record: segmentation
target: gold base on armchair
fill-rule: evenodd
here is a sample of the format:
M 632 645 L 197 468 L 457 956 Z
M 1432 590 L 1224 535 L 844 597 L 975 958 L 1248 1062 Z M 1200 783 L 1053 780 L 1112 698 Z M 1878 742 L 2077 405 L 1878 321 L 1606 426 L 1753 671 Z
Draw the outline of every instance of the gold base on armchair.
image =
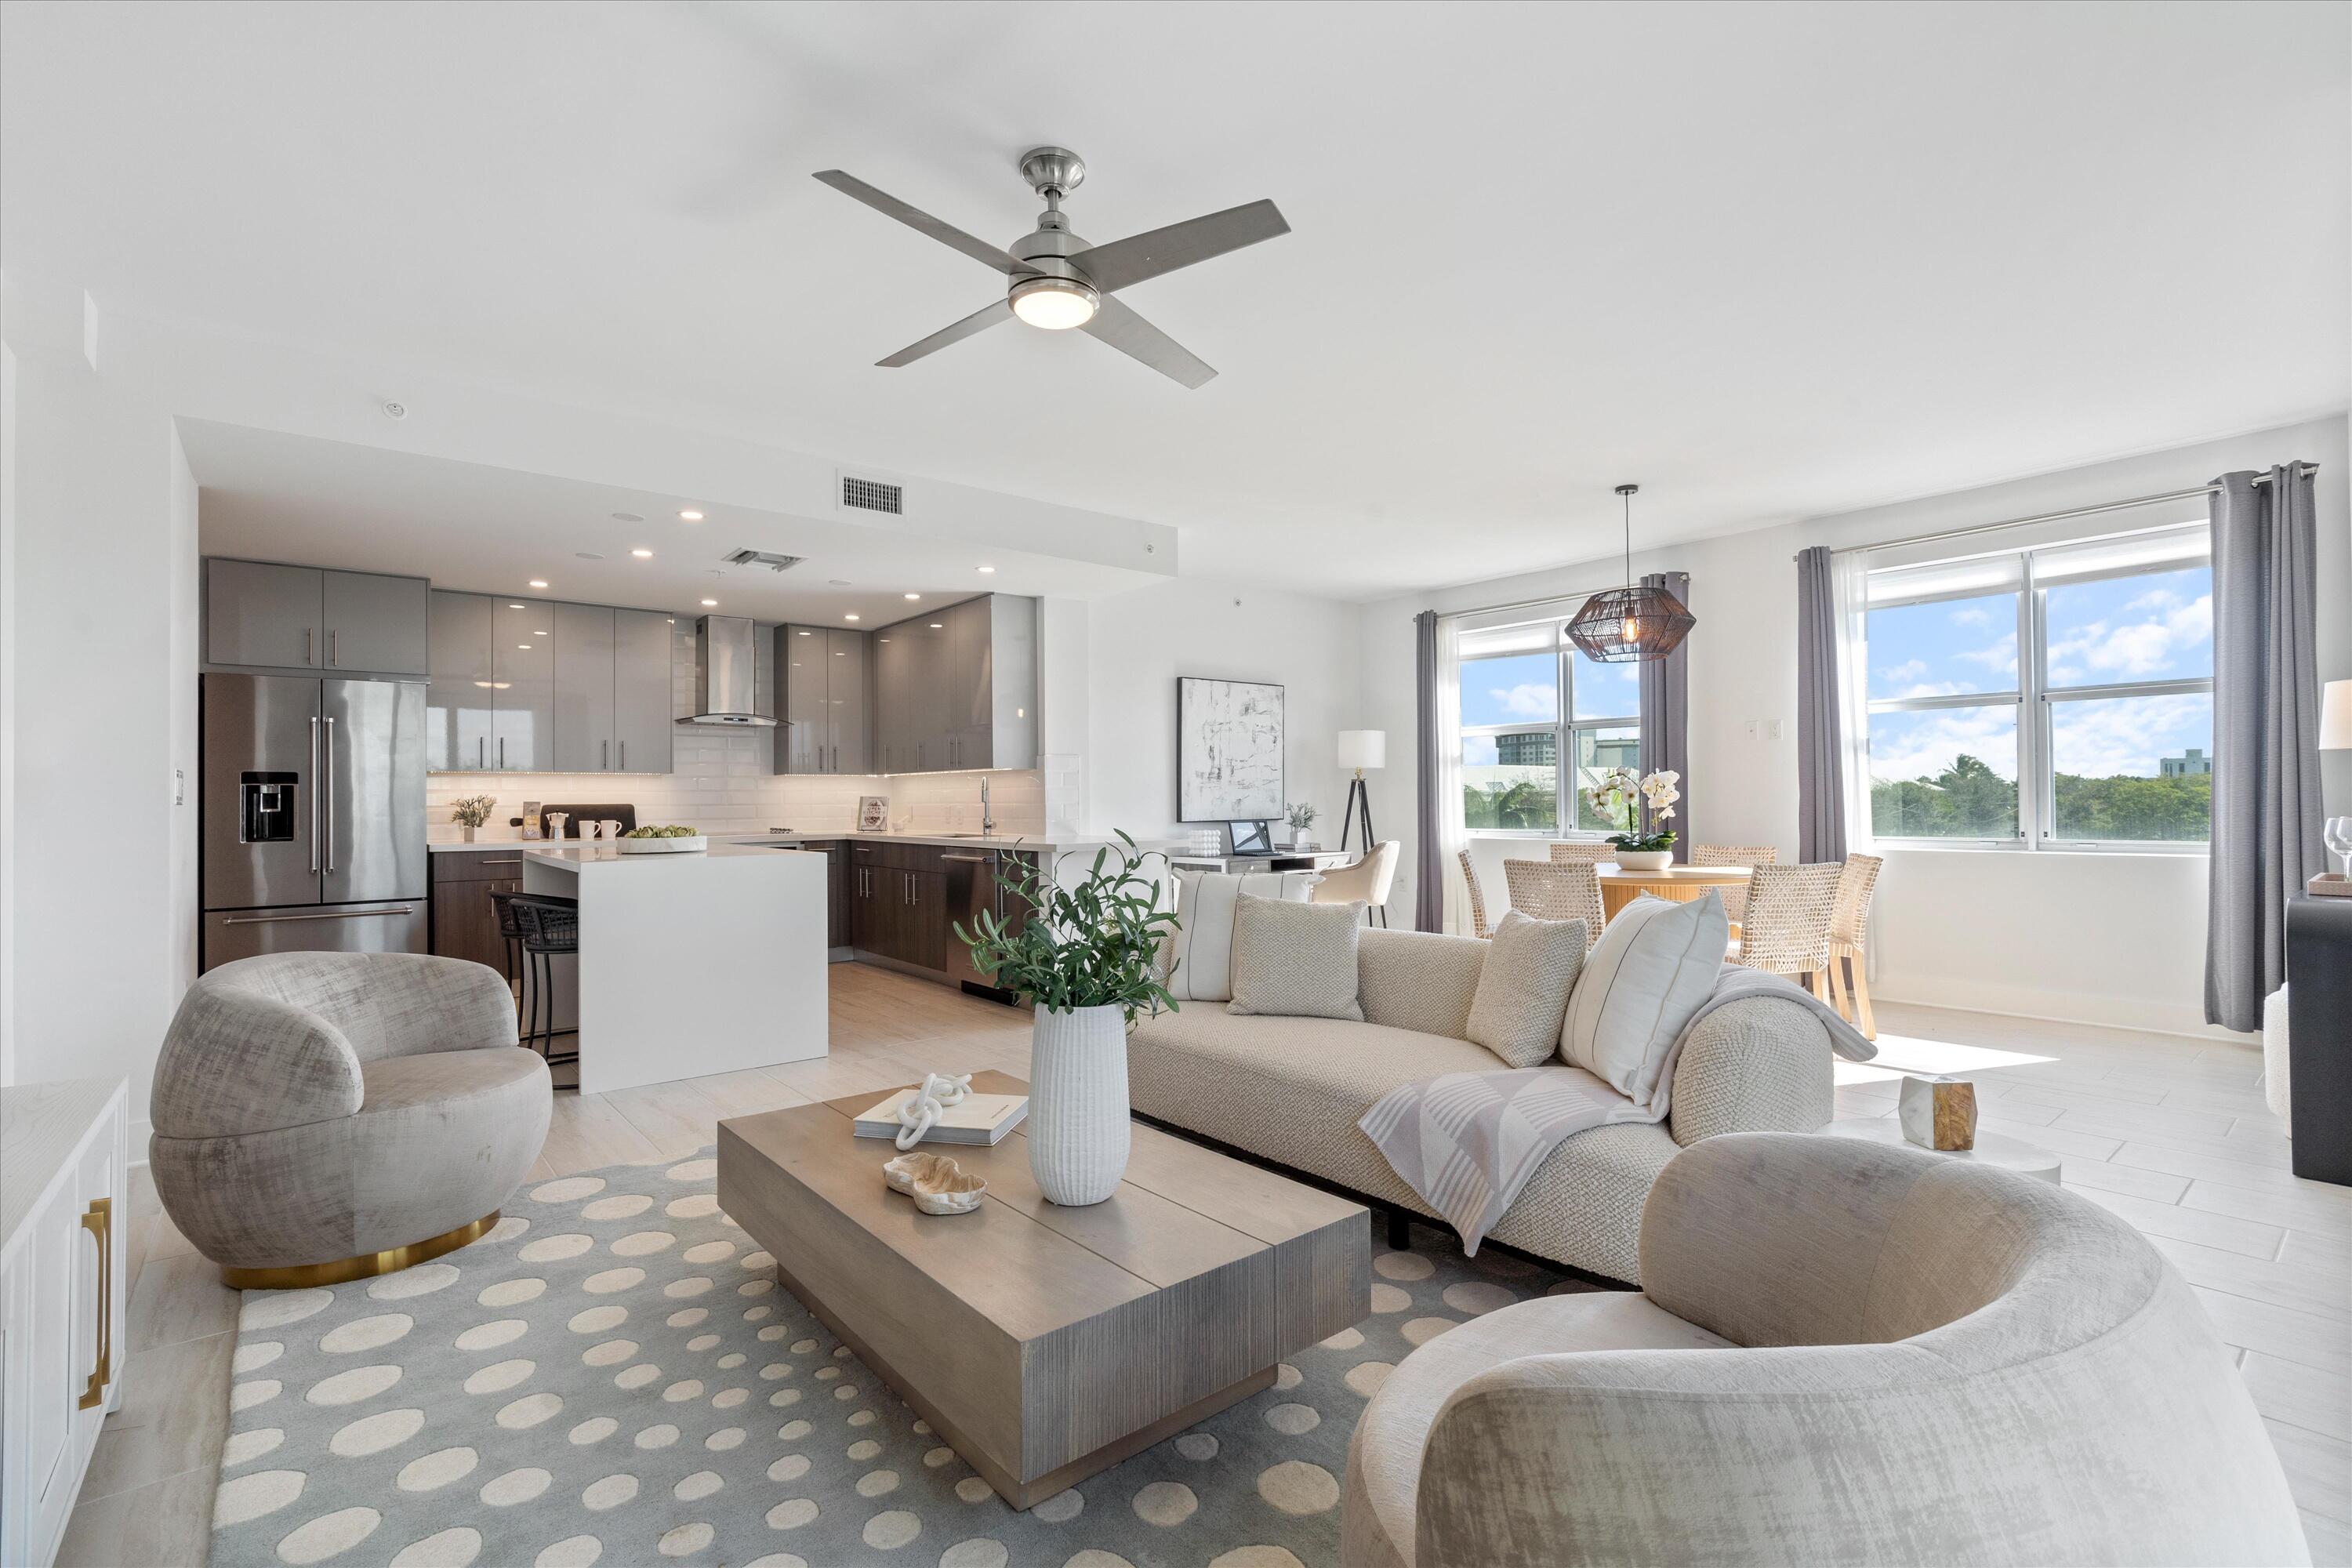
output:
M 220 1265 L 220 1275 L 225 1285 L 235 1289 L 284 1289 L 315 1288 L 395 1272 L 451 1252 L 481 1237 L 498 1224 L 501 1213 L 494 1210 L 488 1215 L 433 1237 L 395 1248 L 321 1263 L 274 1268 L 242 1268 Z

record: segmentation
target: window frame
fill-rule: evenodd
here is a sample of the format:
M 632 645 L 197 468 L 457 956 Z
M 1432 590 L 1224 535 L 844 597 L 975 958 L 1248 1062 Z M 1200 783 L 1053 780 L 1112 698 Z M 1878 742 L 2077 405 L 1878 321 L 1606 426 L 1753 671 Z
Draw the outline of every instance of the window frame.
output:
M 1873 714 L 2011 705 L 2016 721 L 2018 826 L 2013 837 L 1909 837 L 1870 831 L 1874 842 L 1903 849 L 2106 854 L 2210 855 L 2210 827 L 2206 840 L 2063 838 L 2055 831 L 2054 703 L 2122 698 L 2213 693 L 2213 677 L 2168 678 L 2052 689 L 2049 679 L 2047 585 L 2038 580 L 2036 557 L 2093 541 L 2073 538 L 1951 557 L 1952 561 L 2016 557 L 2018 680 L 2010 691 L 1873 700 L 1864 690 L 1860 707 L 1865 726 Z M 2101 538 L 2197 532 L 2202 536 L 2202 552 L 2172 567 L 2125 566 L 2064 574 L 2063 586 L 2074 586 L 2202 566 L 2211 572 L 2210 525 L 2177 521 Z M 1864 626 L 1872 610 L 1988 596 L 1982 590 L 1957 590 L 1892 600 L 1883 606 L 1868 602 L 1867 578 L 1941 562 L 1913 562 L 1865 573 Z M 1867 821 L 1873 779 L 1867 773 L 1867 732 L 1861 751 L 1864 764 L 1861 808 Z
M 1519 625 L 1549 625 L 1554 639 L 1557 708 L 1554 720 L 1548 723 L 1458 724 L 1455 743 L 1457 753 L 1465 742 L 1474 737 L 1493 739 L 1510 734 L 1549 733 L 1555 737 L 1555 827 L 1550 830 L 1520 828 L 1465 828 L 1465 836 L 1540 841 L 1559 840 L 1600 843 L 1611 836 L 1609 831 L 1579 827 L 1577 772 L 1578 737 L 1581 732 L 1632 728 L 1639 737 L 1640 715 L 1577 719 L 1574 700 L 1576 649 L 1566 635 L 1566 617 Z M 1464 672 L 1488 659 L 1528 657 L 1528 649 L 1515 653 L 1464 654 L 1458 661 Z M 1481 627 L 1482 631 L 1509 629 L 1503 627 Z

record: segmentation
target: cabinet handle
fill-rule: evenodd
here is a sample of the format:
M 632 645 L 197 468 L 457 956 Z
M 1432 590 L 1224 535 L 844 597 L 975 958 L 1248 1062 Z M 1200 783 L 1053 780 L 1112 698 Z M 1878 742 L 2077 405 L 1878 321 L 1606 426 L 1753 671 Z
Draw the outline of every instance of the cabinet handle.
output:
M 81 1226 L 91 1233 L 99 1249 L 96 1336 L 97 1347 L 95 1364 L 76 1406 L 83 1411 L 100 1405 L 111 1378 L 111 1225 L 112 1205 L 110 1196 L 92 1199 L 88 1209 L 80 1217 Z
M 478 863 L 486 866 L 520 865 L 521 861 L 520 857 L 509 858 L 485 859 Z
M 478 771 L 487 770 L 487 738 L 478 736 Z
M 328 664 L 331 667 L 339 667 L 339 628 L 332 628 L 328 631 Z
M 504 737 L 499 736 L 499 753 L 501 771 L 505 769 L 504 746 Z
M 600 763 L 600 768 L 609 771 L 611 764 L 611 743 L 609 740 L 601 742 Z
M 314 663 L 313 644 L 313 629 L 306 626 L 303 630 L 304 656 L 303 663 L 307 668 Z
M 626 771 L 626 761 L 625 740 L 619 742 L 619 771 Z

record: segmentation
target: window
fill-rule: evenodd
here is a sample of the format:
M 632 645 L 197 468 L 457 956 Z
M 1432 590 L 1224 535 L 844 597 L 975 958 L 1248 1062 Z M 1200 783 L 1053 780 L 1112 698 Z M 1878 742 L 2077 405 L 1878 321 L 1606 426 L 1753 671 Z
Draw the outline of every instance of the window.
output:
M 2203 844 L 2209 838 L 2212 716 L 2211 580 L 2208 528 L 2200 523 L 2101 540 L 1869 572 L 1866 581 L 1867 747 L 1872 829 L 1879 838 L 1965 841 L 2035 848 Z
M 1462 634 L 1461 733 L 1465 826 L 1474 831 L 1559 837 L 1561 833 L 1599 834 L 1616 830 L 1593 814 L 1581 793 L 1614 766 L 1639 767 L 1639 681 L 1637 666 L 1596 664 L 1567 640 L 1560 619 Z

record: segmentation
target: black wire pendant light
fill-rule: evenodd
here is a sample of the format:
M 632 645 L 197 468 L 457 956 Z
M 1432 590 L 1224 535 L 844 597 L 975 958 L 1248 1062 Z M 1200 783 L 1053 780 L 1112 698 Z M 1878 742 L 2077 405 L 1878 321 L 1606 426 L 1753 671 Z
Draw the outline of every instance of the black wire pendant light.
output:
M 1621 483 L 1614 491 L 1624 499 L 1626 585 L 1592 595 L 1568 625 L 1568 636 L 1586 656 L 1599 662 L 1654 661 L 1667 657 L 1696 624 L 1696 618 L 1670 590 L 1633 583 L 1630 563 L 1630 503 L 1639 486 Z

